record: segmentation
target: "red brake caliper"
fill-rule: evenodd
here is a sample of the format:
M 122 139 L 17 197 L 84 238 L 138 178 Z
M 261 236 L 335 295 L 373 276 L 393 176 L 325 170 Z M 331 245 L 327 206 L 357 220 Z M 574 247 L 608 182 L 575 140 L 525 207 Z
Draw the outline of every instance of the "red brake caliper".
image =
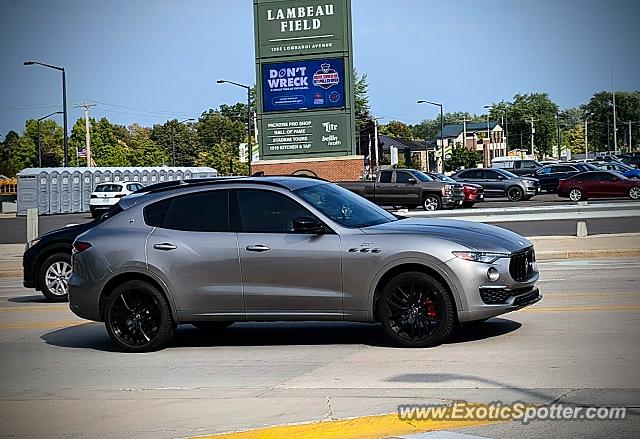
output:
M 425 299 L 424 304 L 426 305 L 427 315 L 430 319 L 436 318 L 437 316 L 436 309 L 435 311 L 435 306 L 430 298 L 426 298 L 428 299 Z

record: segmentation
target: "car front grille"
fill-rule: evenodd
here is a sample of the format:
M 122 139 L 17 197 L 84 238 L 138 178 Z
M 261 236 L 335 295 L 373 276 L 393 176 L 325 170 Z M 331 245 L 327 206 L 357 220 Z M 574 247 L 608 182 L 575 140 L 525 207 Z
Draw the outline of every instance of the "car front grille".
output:
M 530 297 L 538 292 L 532 287 L 528 287 L 516 289 L 495 288 L 487 287 L 483 287 L 479 290 L 482 301 L 486 304 L 494 305 L 499 304 L 506 304 L 511 297 L 518 296 L 514 301 L 514 304 L 524 303 L 532 299 L 534 297 Z M 529 297 L 529 299 L 522 301 L 523 297 Z
M 529 248 L 512 255 L 510 259 L 509 270 L 511 276 L 514 280 L 519 282 L 528 280 L 533 276 L 535 264 L 535 253 L 533 247 Z

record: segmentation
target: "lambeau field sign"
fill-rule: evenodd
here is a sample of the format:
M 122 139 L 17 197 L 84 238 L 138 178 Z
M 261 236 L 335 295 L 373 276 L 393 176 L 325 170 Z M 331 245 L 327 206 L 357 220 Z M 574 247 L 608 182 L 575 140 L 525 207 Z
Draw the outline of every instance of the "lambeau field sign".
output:
M 260 160 L 314 157 L 346 156 L 355 154 L 355 138 L 351 25 L 351 9 L 350 0 L 254 0 L 254 12 L 257 88 L 257 115 L 260 139 Z

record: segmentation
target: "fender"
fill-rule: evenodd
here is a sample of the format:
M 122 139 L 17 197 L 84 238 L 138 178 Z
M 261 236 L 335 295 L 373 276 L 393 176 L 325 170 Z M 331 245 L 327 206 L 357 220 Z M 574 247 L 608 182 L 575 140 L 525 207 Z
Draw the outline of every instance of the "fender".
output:
M 373 277 L 369 286 L 368 299 L 367 303 L 371 304 L 368 309 L 368 316 L 371 320 L 375 320 L 373 302 L 376 288 L 382 277 L 390 270 L 398 266 L 408 264 L 415 264 L 422 265 L 437 272 L 445 281 L 453 296 L 458 312 L 467 309 L 467 303 L 464 294 L 459 294 L 462 288 L 455 274 L 447 267 L 445 263 L 429 255 L 411 253 L 406 254 L 398 255 L 399 257 L 389 261 L 379 269 Z

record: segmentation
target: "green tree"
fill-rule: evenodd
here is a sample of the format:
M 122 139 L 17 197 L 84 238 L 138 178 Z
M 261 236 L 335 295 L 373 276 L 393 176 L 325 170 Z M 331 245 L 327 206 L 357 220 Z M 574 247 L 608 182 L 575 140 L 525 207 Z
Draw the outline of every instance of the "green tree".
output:
M 150 139 L 150 133 L 151 129 L 142 127 L 137 124 L 133 124 L 128 129 L 129 135 L 127 153 L 128 162 L 133 166 L 159 166 L 165 164 L 170 163 L 170 157 Z
M 372 116 L 370 115 L 371 110 L 369 101 L 368 90 L 368 78 L 366 73 L 359 75 L 356 69 L 353 69 L 354 89 L 354 105 L 357 130 L 360 130 Z
M 92 158 L 97 166 L 129 166 L 128 154 L 126 140 L 128 133 L 125 127 L 118 125 L 111 124 L 105 117 L 99 120 L 91 119 L 91 123 L 90 130 L 92 146 Z
M 413 132 L 410 127 L 406 124 L 402 122 L 393 120 L 386 124 L 380 126 L 379 131 L 381 133 L 393 137 L 407 139 L 413 139 Z
M 508 143 L 512 149 L 515 145 L 520 145 L 521 134 L 522 132 L 523 148 L 529 149 L 531 145 L 530 137 L 531 133 L 530 121 L 533 117 L 535 133 L 534 138 L 537 156 L 549 155 L 552 151 L 552 147 L 556 143 L 556 116 L 559 107 L 550 99 L 546 93 L 531 93 L 529 94 L 516 94 L 512 103 L 504 102 L 494 104 L 489 117 L 500 122 L 501 109 L 506 109 L 506 115 L 509 127 L 508 134 Z
M 482 162 L 482 156 L 480 152 L 458 145 L 453 148 L 450 158 L 445 160 L 445 166 L 447 170 L 457 170 L 461 168 L 470 168 L 475 167 L 478 163 Z
M 590 150 L 601 151 L 606 151 L 608 147 L 614 151 L 613 138 L 613 105 L 611 92 L 603 91 L 594 94 L 589 101 L 583 108 L 585 114 L 588 119 L 588 126 Z M 640 121 L 640 91 L 616 91 L 616 110 L 618 146 L 621 147 L 628 142 L 628 126 L 625 122 L 636 122 Z M 632 149 L 637 149 L 640 142 L 640 126 L 636 123 L 632 125 L 632 140 L 634 144 Z
M 40 121 L 39 134 L 43 167 L 53 167 L 62 166 L 63 162 L 63 131 L 56 121 L 49 119 Z M 28 166 L 38 166 L 37 150 L 38 136 L 38 122 L 32 119 L 26 120 L 25 130 L 21 139 L 25 139 L 21 144 L 25 149 L 23 157 L 26 159 L 33 144 L 33 158 Z
M 0 159 L 0 174 L 2 174 L 11 177 L 15 176 L 17 169 L 14 162 L 14 158 L 17 151 L 20 138 L 19 134 L 12 130 L 7 133 L 4 140 L 1 145 L 2 147 Z
M 562 143 L 565 148 L 569 148 L 572 153 L 584 153 L 585 150 L 584 145 L 584 124 L 578 124 L 565 131 L 562 139 Z
M 152 127 L 149 136 L 152 141 L 169 157 L 169 164 L 173 153 L 173 145 L 175 140 L 176 166 L 192 166 L 198 157 L 201 147 L 198 140 L 195 124 L 189 123 L 181 123 L 176 119 L 161 124 L 157 124 Z
M 248 164 L 239 162 L 239 144 L 245 142 L 247 138 L 246 126 L 241 121 L 236 121 L 224 116 L 217 111 L 210 110 L 202 114 L 195 126 L 197 131 L 198 140 L 201 146 L 199 153 L 207 153 L 198 155 L 197 162 L 201 163 L 206 159 L 208 164 L 218 170 L 221 174 L 230 173 L 232 167 L 234 175 L 248 172 Z

